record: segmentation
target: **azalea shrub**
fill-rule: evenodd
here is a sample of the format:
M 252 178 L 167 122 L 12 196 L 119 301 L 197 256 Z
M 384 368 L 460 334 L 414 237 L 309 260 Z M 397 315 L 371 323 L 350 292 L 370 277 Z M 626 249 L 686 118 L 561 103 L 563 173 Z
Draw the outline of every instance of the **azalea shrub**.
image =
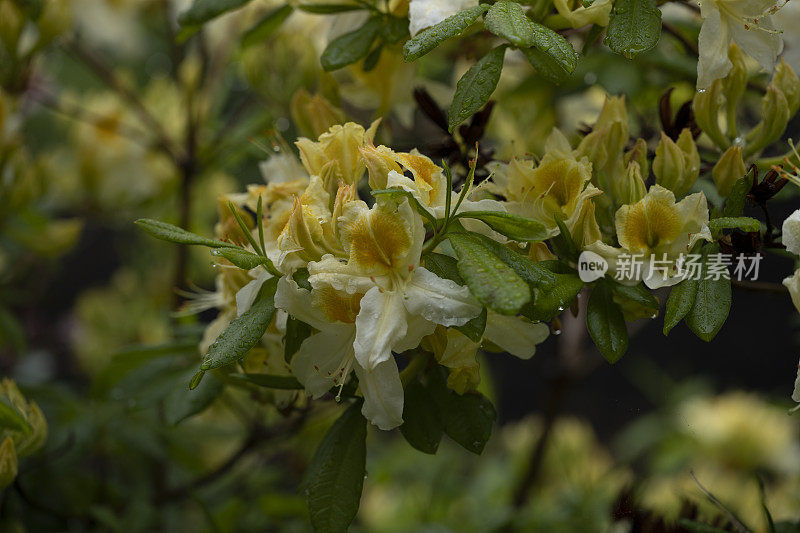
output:
M 0 162 L 9 177 L 0 181 L 0 222 L 10 226 L 8 258 L 65 253 L 75 242 L 83 219 L 58 216 L 64 189 L 46 180 L 54 168 L 73 168 L 93 194 L 67 205 L 90 206 L 80 216 L 123 210 L 143 232 L 177 245 L 168 281 L 162 256 L 122 274 L 109 291 L 81 301 L 84 322 L 109 321 L 108 334 L 82 338 L 95 401 L 109 402 L 109 420 L 143 389 L 156 411 L 145 416 L 153 428 L 195 419 L 219 429 L 240 415 L 253 430 L 223 468 L 195 476 L 198 487 L 213 482 L 261 440 L 315 445 L 298 486 L 314 531 L 346 531 L 365 504 L 363 523 L 380 531 L 379 492 L 362 497 L 369 455 L 386 456 L 384 434 L 397 429 L 410 448 L 431 456 L 460 447 L 492 464 L 529 433 L 538 439 L 528 465 L 513 470 L 498 516 L 478 519 L 485 528 L 558 527 L 552 506 L 569 506 L 559 487 L 519 514 L 540 474 L 559 451 L 545 451 L 550 432 L 597 458 L 583 505 L 605 509 L 583 523 L 574 509 L 562 530 L 606 530 L 625 518 L 641 528 L 678 527 L 691 531 L 745 530 L 749 527 L 696 479 L 707 500 L 701 513 L 657 492 L 673 475 L 657 446 L 641 446 L 630 460 L 652 460 L 655 473 L 640 496 L 628 498 L 630 472 L 594 450 L 593 437 L 578 422 L 526 422 L 494 444 L 498 413 L 484 357 L 531 359 L 549 338 L 561 335 L 566 382 L 589 366 L 576 347 L 585 334 L 608 365 L 623 359 L 641 322 L 659 320 L 664 337 L 681 324 L 712 347 L 730 312 L 736 289 L 776 292 L 800 309 L 800 267 L 780 284 L 759 280 L 759 272 L 800 256 L 800 209 L 777 221 L 774 206 L 800 188 L 800 155 L 796 146 L 800 92 L 797 0 L 662 2 L 652 0 L 534 1 L 344 0 L 331 3 L 196 0 L 164 10 L 170 76 L 144 99 L 86 46 L 63 3 L 0 0 L 4 59 L 0 97 Z M 22 500 L 32 502 L 17 479 L 19 460 L 43 447 L 48 427 L 41 409 L 7 379 L 0 390 L 0 486 L 16 486 Z M 100 79 L 119 100 L 91 99 L 72 109 L 67 98 L 42 97 L 36 90 L 36 64 L 54 40 Z M 92 125 L 74 132 L 77 160 L 62 153 L 28 167 L 25 98 Z M 734 396 L 716 403 L 704 396 L 665 408 L 706 425 L 710 412 L 755 411 L 779 428 L 782 415 Z M 670 417 L 651 416 L 618 437 L 629 443 L 660 424 L 660 439 L 689 445 Z M 11 304 L 0 306 L 3 341 L 22 352 L 24 334 Z M 762 480 L 748 496 L 774 532 L 799 526 L 772 518 Z M 163 478 L 146 501 L 196 498 L 192 482 L 171 488 Z M 729 474 L 710 452 L 697 463 L 680 454 L 681 463 L 710 476 Z M 111 506 L 91 508 L 89 522 L 126 529 Z M 179 317 L 175 325 L 136 297 L 147 291 Z M 214 290 L 194 289 L 187 281 L 211 263 Z M 145 344 L 105 361 L 120 335 Z M 9 288 L 27 276 L 12 260 L 1 282 Z M 184 447 L 192 435 L 163 431 L 166 449 Z M 250 89 L 224 79 L 228 63 L 242 69 Z M 765 459 L 745 458 L 743 469 L 785 471 Z M 316 439 L 304 439 L 321 419 L 334 419 Z M 398 519 L 415 504 L 404 502 L 385 513 Z M 156 244 L 144 240 L 138 249 L 146 258 Z M 791 398 L 800 403 L 800 372 Z M 727 450 L 709 436 L 707 449 Z M 62 391 L 44 399 L 59 406 Z M 44 176 L 39 195 L 29 191 Z M 132 313 L 141 321 L 124 329 Z

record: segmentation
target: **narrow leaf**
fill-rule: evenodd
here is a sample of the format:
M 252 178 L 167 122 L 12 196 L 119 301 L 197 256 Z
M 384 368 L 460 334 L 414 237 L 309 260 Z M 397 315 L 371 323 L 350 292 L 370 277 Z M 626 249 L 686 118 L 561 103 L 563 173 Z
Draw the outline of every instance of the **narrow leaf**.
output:
M 587 326 L 591 337 L 603 356 L 608 362 L 613 363 L 620 359 L 627 349 L 628 345 L 628 335 L 622 311 L 613 299 L 612 290 L 608 283 L 601 281 L 593 287 L 587 306 Z
M 522 306 L 530 300 L 530 291 L 527 284 L 508 266 L 486 248 L 475 234 L 462 233 L 448 235 L 448 237 L 458 257 L 458 270 L 474 297 L 488 307 L 501 314 L 510 315 L 516 314 Z
M 321 56 L 321 63 L 325 71 L 333 71 L 354 63 L 368 54 L 372 44 L 377 36 L 382 24 L 380 18 L 372 17 L 364 25 L 353 31 L 340 36 L 330 42 Z
M 187 231 L 171 224 L 152 219 L 139 219 L 134 223 L 156 238 L 174 243 L 192 245 L 198 245 L 216 248 L 223 248 L 223 247 L 236 248 L 234 244 L 228 243 L 214 239 L 207 238 Z
M 738 229 L 747 232 L 753 232 L 760 231 L 761 225 L 758 220 L 750 217 L 722 217 L 714 219 L 709 222 L 709 228 L 713 234 L 715 234 L 723 229 Z
M 222 248 L 212 253 L 214 255 L 219 255 L 225 258 L 238 267 L 245 270 L 250 270 L 261 265 L 268 265 L 270 271 L 275 271 L 274 267 L 271 262 L 267 257 L 258 255 L 240 248 Z
M 742 215 L 745 205 L 747 193 L 751 190 L 752 180 L 749 173 L 735 182 L 729 194 L 724 206 L 723 215 L 726 217 L 737 217 Z
M 419 381 L 412 381 L 405 390 L 403 417 L 404 422 L 400 427 L 401 432 L 409 444 L 423 453 L 436 454 L 443 432 L 443 426 L 431 393 Z
M 271 11 L 245 33 L 241 38 L 242 47 L 248 47 L 263 42 L 273 34 L 293 12 L 293 8 L 288 4 L 277 8 Z
M 637 55 L 652 49 L 656 46 L 660 37 L 661 29 L 661 12 L 656 6 L 655 0 L 618 0 L 612 12 L 606 34 L 605 42 L 613 51 L 630 59 Z
M 206 370 L 221 367 L 239 360 L 260 340 L 270 323 L 275 312 L 274 299 L 278 278 L 273 277 L 264 283 L 250 309 L 232 321 L 228 327 L 214 342 L 210 347 L 199 369 Z
M 547 229 L 541 222 L 513 214 L 495 211 L 470 211 L 461 213 L 457 217 L 464 218 L 470 218 L 479 220 L 483 222 L 499 233 L 513 240 L 524 242 L 538 242 L 547 239 Z
M 708 258 L 709 254 L 718 252 L 718 245 L 710 245 L 703 248 L 703 260 L 702 279 L 697 281 L 697 288 L 692 309 L 686 316 L 686 323 L 693 332 L 704 341 L 709 342 L 714 338 L 721 328 L 729 314 L 732 298 L 731 283 L 729 278 L 723 277 L 716 279 L 706 279 L 709 265 Z
M 462 122 L 478 111 L 486 104 L 497 85 L 502 71 L 506 45 L 502 45 L 492 50 L 472 66 L 461 78 L 458 82 L 449 113 L 449 128 L 451 132 Z
M 534 36 L 533 47 L 522 50 L 527 59 L 540 75 L 552 82 L 558 84 L 569 78 L 577 66 L 578 56 L 571 44 L 562 36 L 549 28 L 538 24 L 534 24 Z
M 190 7 L 178 16 L 178 21 L 181 26 L 198 26 L 224 13 L 241 7 L 251 0 L 195 0 Z
M 427 54 L 446 40 L 459 34 L 474 23 L 489 8 L 483 4 L 457 13 L 437 24 L 421 32 L 405 43 L 403 51 L 405 60 L 411 62 Z
M 312 525 L 317 532 L 345 532 L 357 513 L 360 501 L 366 469 L 366 420 L 360 412 L 362 402 L 356 402 L 351 405 L 329 430 L 317 450 L 308 468 L 304 482 Z
M 508 41 L 519 48 L 528 48 L 534 44 L 534 24 L 527 16 L 523 8 L 519 3 L 503 0 L 494 3 L 485 16 L 484 25 L 487 30 Z
M 672 287 L 666 305 L 663 330 L 665 336 L 687 315 L 694 305 L 695 296 L 697 291 L 698 280 L 693 279 L 687 279 Z

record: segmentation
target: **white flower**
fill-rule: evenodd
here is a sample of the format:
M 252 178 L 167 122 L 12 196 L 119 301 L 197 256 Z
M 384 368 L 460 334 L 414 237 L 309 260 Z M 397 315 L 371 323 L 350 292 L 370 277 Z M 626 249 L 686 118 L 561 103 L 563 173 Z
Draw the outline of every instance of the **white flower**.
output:
M 800 255 L 800 209 L 798 209 L 785 219 L 782 226 L 782 242 L 788 251 L 795 255 Z
M 477 5 L 476 0 L 411 0 L 409 6 L 409 15 L 410 21 L 409 30 L 411 35 L 413 36 L 423 29 L 432 26 L 461 11 Z
M 775 6 L 775 0 L 697 0 L 700 6 L 703 23 L 699 37 L 698 88 L 703 89 L 708 87 L 717 79 L 725 77 L 733 66 L 728 57 L 728 52 L 731 42 L 735 42 L 743 51 L 752 57 L 769 73 L 773 70 L 777 56 L 782 51 L 783 41 L 771 15 Z

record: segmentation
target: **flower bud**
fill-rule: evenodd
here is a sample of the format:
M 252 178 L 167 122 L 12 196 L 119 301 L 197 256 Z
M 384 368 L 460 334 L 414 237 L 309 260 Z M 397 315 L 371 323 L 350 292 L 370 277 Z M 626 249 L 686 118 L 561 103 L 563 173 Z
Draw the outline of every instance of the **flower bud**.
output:
M 606 190 L 621 166 L 621 156 L 629 137 L 628 119 L 624 96 L 606 98 L 605 103 L 591 133 L 582 140 L 576 151 L 578 157 L 585 155 L 593 165 L 593 182 L 602 189 Z
M 579 207 L 576 211 L 565 223 L 571 235 L 573 241 L 581 249 L 589 245 L 602 239 L 600 229 L 595 214 L 595 204 L 591 198 L 584 198 Z
M 790 118 L 794 116 L 800 108 L 800 81 L 797 75 L 794 71 L 782 57 L 777 66 L 772 82 L 783 94 L 787 101 L 789 109 L 789 114 Z
M 438 337 L 438 341 L 432 343 L 435 357 L 438 363 L 449 368 L 450 372 L 447 382 L 447 386 L 459 394 L 463 394 L 468 391 L 474 389 L 480 382 L 479 366 L 476 357 L 479 344 L 474 342 L 461 333 L 452 329 L 448 329 L 443 333 L 441 327 L 437 327 L 437 334 L 433 337 Z
M 13 441 L 10 436 L 7 436 L 0 447 L 0 490 L 1 490 L 10 485 L 16 477 L 18 469 L 17 458 Z
M 623 205 L 632 204 L 636 203 L 644 197 L 646 193 L 646 187 L 642 175 L 640 164 L 636 161 L 631 161 L 627 166 L 624 179 L 619 184 L 618 190 L 615 192 L 615 196 L 619 203 Z
M 734 184 L 746 174 L 746 169 L 742 155 L 742 146 L 734 145 L 729 148 L 721 157 L 712 170 L 712 176 L 720 195 L 724 197 L 728 196 Z
M 767 88 L 767 92 L 762 100 L 761 121 L 747 136 L 747 141 L 745 153 L 745 157 L 758 153 L 775 141 L 779 139 L 785 130 L 790 117 L 788 101 L 784 94 L 775 84 L 771 83 Z
M 695 121 L 704 133 L 719 147 L 726 150 L 730 143 L 727 137 L 722 131 L 720 126 L 719 117 L 724 99 L 722 92 L 722 80 L 716 80 L 709 88 L 697 92 L 694 98 L 693 104 Z
M 698 178 L 700 161 L 699 154 L 690 130 L 686 128 L 681 132 L 677 144 L 663 133 L 653 161 L 653 171 L 656 177 L 656 183 L 670 190 L 677 196 L 685 195 Z
M 732 43 L 728 52 L 728 57 L 733 66 L 722 82 L 722 90 L 725 100 L 728 133 L 731 137 L 736 130 L 735 117 L 735 112 L 744 93 L 747 85 L 748 74 L 744 56 L 741 49 L 736 44 Z
M 302 87 L 293 97 L 291 103 L 291 116 L 301 133 L 309 137 L 317 138 L 335 125 L 344 122 L 344 113 L 333 105 L 321 95 L 311 95 Z
M 365 163 L 360 153 L 360 148 L 371 142 L 375 125 L 366 132 L 362 126 L 351 122 L 343 125 L 334 125 L 315 142 L 305 138 L 301 138 L 295 143 L 300 152 L 301 161 L 310 175 L 321 175 L 323 167 L 330 162 L 335 162 L 334 178 L 348 184 L 354 184 L 360 179 L 366 168 Z
M 625 154 L 623 161 L 626 168 L 627 168 L 632 160 L 639 164 L 640 178 L 645 179 L 649 174 L 648 148 L 645 140 L 641 138 L 638 138 L 633 148 Z

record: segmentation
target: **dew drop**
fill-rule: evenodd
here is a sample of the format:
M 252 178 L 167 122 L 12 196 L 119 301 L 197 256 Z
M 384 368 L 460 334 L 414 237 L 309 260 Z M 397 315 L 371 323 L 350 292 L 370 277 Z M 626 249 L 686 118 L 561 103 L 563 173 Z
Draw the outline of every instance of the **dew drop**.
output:
M 704 88 L 701 88 L 696 91 L 701 94 L 702 94 L 706 92 L 708 90 Z
M 561 330 L 559 329 L 553 331 L 553 335 L 559 335 L 561 334 Z

